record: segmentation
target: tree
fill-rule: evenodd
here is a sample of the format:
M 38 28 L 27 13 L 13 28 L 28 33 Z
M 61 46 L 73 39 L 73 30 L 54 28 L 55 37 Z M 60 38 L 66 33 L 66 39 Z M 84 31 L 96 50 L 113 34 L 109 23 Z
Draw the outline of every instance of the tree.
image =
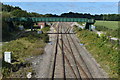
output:
M 10 12 L 14 10 L 18 10 L 16 9 L 21 10 L 22 10 L 22 9 L 18 7 L 14 7 L 9 5 L 4 5 L 2 2 L 2 11 Z
M 3 32 L 6 31 L 7 32 L 8 31 L 8 27 L 9 27 L 6 21 L 7 18 L 10 18 L 11 15 L 10 14 L 6 12 L 2 12 L 2 28 Z
M 11 17 L 11 15 L 7 12 L 2 12 L 2 39 L 3 41 L 9 39 L 10 39 L 11 35 L 10 33 L 10 29 L 13 30 L 15 30 L 15 27 L 13 25 L 12 28 L 10 28 L 8 22 L 7 23 L 6 19 Z
M 53 17 L 53 14 L 45 14 L 44 17 Z
M 44 15 L 33 12 L 29 14 L 33 17 L 43 17 Z
M 15 10 L 11 12 L 12 16 L 17 17 L 30 17 L 30 14 L 26 11 L 20 10 L 16 9 L 18 10 Z

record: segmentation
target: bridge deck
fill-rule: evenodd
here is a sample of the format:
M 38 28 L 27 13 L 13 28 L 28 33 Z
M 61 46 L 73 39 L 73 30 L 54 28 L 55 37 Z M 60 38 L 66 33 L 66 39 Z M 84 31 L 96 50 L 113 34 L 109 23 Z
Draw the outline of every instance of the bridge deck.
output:
M 25 21 L 38 22 L 82 22 L 93 23 L 94 25 L 95 21 L 94 19 L 80 18 L 70 18 L 56 17 L 27 17 L 29 18 L 23 17 L 19 17 L 21 18 L 9 18 L 8 21 Z

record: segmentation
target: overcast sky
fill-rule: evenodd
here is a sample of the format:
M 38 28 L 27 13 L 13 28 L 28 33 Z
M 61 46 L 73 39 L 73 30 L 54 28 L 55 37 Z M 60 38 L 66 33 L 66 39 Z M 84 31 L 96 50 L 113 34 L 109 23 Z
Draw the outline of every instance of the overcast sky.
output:
M 28 11 L 29 12 L 36 12 L 42 14 L 52 13 L 53 14 L 58 14 L 58 15 L 62 13 L 71 12 L 85 13 L 96 14 L 118 14 L 118 2 L 3 2 L 4 4 L 8 4 L 14 6 L 18 6 L 24 10 Z M 77 1 L 79 0 L 75 0 L 73 1 Z M 97 0 L 99 1 L 101 0 Z

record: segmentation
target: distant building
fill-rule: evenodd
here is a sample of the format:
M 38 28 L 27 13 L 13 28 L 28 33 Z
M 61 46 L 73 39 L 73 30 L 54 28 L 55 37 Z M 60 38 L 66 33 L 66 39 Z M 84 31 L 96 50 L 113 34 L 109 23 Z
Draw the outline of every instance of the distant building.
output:
M 38 22 L 37 24 L 39 28 L 40 26 L 40 29 L 44 28 L 46 24 L 44 23 L 46 22 Z

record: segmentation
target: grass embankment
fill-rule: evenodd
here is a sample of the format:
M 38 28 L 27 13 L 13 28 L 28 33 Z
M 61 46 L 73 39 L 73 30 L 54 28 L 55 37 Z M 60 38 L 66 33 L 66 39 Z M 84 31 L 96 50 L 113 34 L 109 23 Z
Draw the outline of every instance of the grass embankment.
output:
M 109 75 L 109 77 L 113 78 L 117 78 L 118 76 L 118 67 L 119 69 L 118 64 L 118 58 L 119 60 L 118 53 L 118 45 L 116 41 L 114 44 L 109 41 L 110 40 L 105 37 L 106 36 L 98 37 L 98 35 L 91 31 L 86 30 L 82 30 L 79 28 L 75 27 L 74 30 L 76 33 L 77 31 L 77 35 L 80 40 L 80 44 L 81 43 L 85 44 L 85 46 L 87 49 L 94 57 L 101 66 Z
M 119 30 L 118 23 L 120 22 L 116 21 L 96 21 L 94 25 L 96 26 L 96 30 L 105 32 L 107 36 L 118 37 L 119 39 L 118 30 L 119 32 L 118 28 Z
M 32 56 L 36 56 L 41 54 L 45 51 L 44 50 L 45 43 L 49 41 L 49 39 L 48 35 L 44 33 L 45 34 L 37 34 L 37 32 L 33 31 L 35 32 L 28 32 L 23 34 L 19 39 L 11 41 L 10 42 L 3 45 L 2 50 L 3 54 L 5 51 L 9 51 L 12 52 L 12 64 L 7 63 L 3 61 L 2 70 L 3 77 L 12 77 L 10 78 L 16 77 L 20 78 L 21 74 L 23 77 L 27 77 L 26 76 L 27 73 L 32 71 L 31 66 L 30 68 L 30 63 L 28 62 L 26 62 L 26 58 L 30 58 Z

